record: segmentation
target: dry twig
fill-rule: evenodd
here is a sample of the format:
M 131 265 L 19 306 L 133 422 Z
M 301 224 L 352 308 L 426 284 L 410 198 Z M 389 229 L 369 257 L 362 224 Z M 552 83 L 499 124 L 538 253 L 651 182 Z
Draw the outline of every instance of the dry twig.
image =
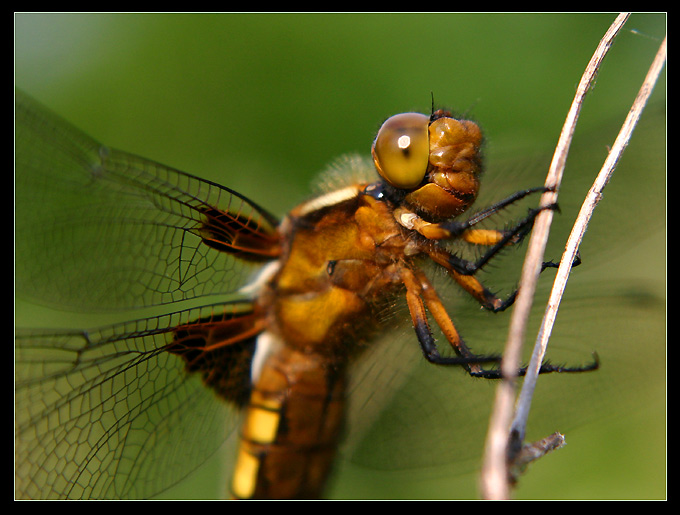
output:
M 626 146 L 665 61 L 666 47 L 664 39 L 658 54 L 595 183 L 588 194 L 571 234 L 556 277 L 554 286 L 523 386 L 512 427 L 510 423 L 515 402 L 515 381 L 520 362 L 521 348 L 543 257 L 553 213 L 547 209 L 537 217 L 528 248 L 521 279 L 521 288 L 513 312 L 502 365 L 503 380 L 498 388 L 487 439 L 481 480 L 482 496 L 489 499 L 508 499 L 511 477 L 508 471 L 509 448 L 521 449 L 532 396 L 549 337 L 572 264 L 589 220 L 601 196 L 602 190 L 607 183 Z M 621 14 L 616 19 L 603 38 L 585 70 L 561 133 L 545 184 L 553 189 L 542 197 L 541 206 L 556 202 L 556 192 L 561 180 L 569 148 L 584 97 L 591 85 L 604 58 L 614 39 L 627 19 L 629 14 Z

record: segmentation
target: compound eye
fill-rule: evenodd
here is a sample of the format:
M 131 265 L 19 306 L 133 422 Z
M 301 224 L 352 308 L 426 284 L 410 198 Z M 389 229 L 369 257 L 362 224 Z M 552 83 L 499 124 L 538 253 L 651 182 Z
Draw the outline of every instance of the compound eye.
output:
M 403 113 L 391 117 L 384 122 L 377 135 L 373 145 L 372 153 L 376 167 L 381 176 L 392 186 L 402 189 L 409 189 L 414 188 L 422 182 L 427 170 L 429 159 L 429 117 L 419 113 Z

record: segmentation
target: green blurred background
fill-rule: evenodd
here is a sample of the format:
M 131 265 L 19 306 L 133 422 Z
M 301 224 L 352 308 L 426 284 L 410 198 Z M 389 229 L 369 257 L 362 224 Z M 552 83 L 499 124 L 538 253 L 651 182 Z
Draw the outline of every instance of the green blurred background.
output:
M 506 153 L 517 147 L 549 151 L 557 137 L 584 67 L 616 14 L 33 14 L 15 14 L 15 84 L 100 141 L 231 187 L 280 214 L 307 196 L 314 177 L 333 158 L 348 152 L 368 153 L 375 131 L 388 115 L 409 110 L 429 111 L 431 101 L 469 114 L 485 128 L 491 152 Z M 608 425 L 598 423 L 568 436 L 568 447 L 533 467 L 517 489 L 516 498 L 665 498 L 665 382 L 662 378 L 646 411 L 634 411 Z M 596 85 L 586 101 L 581 121 L 583 132 L 599 127 L 603 121 L 623 120 L 666 30 L 666 14 L 632 14 L 600 72 Z M 331 494 L 340 497 L 477 497 L 476 476 L 470 474 L 398 485 L 368 473 L 348 469 L 338 477 Z M 655 278 L 665 296 L 665 226 L 647 243 L 630 242 L 632 259 L 620 269 L 622 274 Z M 209 497 L 217 495 L 219 463 L 208 464 L 204 477 L 196 474 L 167 497 Z M 665 102 L 665 72 L 653 95 L 655 102 Z M 24 326 L 28 317 L 17 303 L 16 324 Z M 656 201 L 665 207 L 665 187 Z

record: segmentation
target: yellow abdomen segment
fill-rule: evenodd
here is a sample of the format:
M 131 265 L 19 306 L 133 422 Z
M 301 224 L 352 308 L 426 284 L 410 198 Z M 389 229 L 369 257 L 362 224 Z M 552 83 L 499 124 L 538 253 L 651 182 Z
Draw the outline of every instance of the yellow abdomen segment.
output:
M 324 365 L 328 361 L 284 347 L 268 358 L 253 389 L 243 425 L 240 445 L 231 488 L 235 498 L 284 499 L 316 498 L 320 496 L 333 460 L 342 422 L 344 402 L 344 371 Z

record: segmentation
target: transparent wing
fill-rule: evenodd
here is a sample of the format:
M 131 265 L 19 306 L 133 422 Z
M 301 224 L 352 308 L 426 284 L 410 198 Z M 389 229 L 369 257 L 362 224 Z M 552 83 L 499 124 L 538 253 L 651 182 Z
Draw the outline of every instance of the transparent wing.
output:
M 164 305 L 219 293 L 231 293 L 249 281 L 263 263 L 278 256 L 277 220 L 260 207 L 231 190 L 129 154 L 104 147 L 17 90 L 16 95 L 15 283 L 17 295 L 43 304 L 85 312 Z M 172 343 L 181 324 L 189 341 L 201 340 L 201 322 L 209 320 L 213 312 L 240 311 L 250 304 L 236 301 L 213 307 L 190 309 L 134 321 L 89 331 L 20 330 L 16 334 L 15 432 L 16 490 L 20 498 L 147 498 L 182 479 L 220 446 L 233 431 L 251 357 L 245 350 L 237 354 L 211 353 L 212 362 L 198 360 L 190 368 Z M 231 389 L 229 403 L 215 393 L 219 387 Z M 217 370 L 206 380 L 206 369 Z
M 209 306 L 87 331 L 19 331 L 16 336 L 15 485 L 17 497 L 34 499 L 51 498 L 149 498 L 182 479 L 215 452 L 233 432 L 239 419 L 236 404 L 226 402 L 203 382 L 208 380 L 200 373 L 188 373 L 186 362 L 177 351 L 177 327 L 209 317 L 213 322 L 219 314 L 233 316 L 249 308 L 249 304 L 234 303 L 229 305 Z M 231 372 L 244 370 L 237 355 L 211 353 L 212 380 L 219 373 L 224 383 Z
M 246 282 L 260 263 L 277 255 L 276 220 L 263 209 L 231 190 L 133 155 L 103 146 L 51 113 L 18 90 L 16 94 L 15 214 L 16 288 L 20 295 L 63 308 L 72 307 L 90 311 L 165 304 L 212 294 L 233 292 Z

